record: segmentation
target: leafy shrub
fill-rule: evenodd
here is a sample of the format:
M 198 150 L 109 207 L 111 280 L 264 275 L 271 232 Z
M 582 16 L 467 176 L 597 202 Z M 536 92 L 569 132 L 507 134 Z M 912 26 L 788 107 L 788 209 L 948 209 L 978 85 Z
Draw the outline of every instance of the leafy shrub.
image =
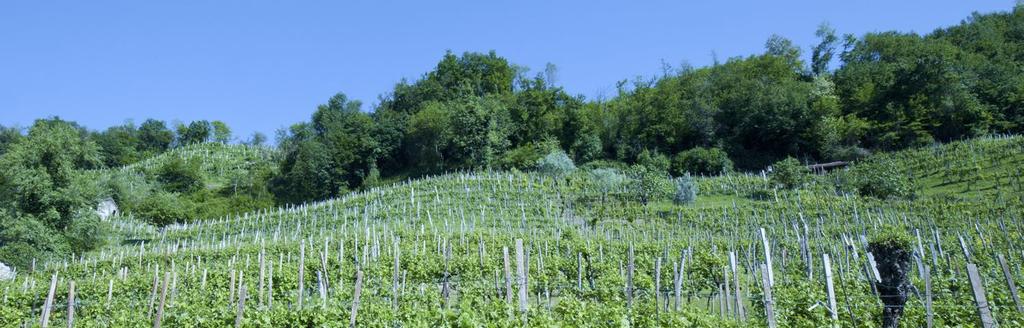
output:
M 499 166 L 505 169 L 509 169 L 526 170 L 535 167 L 540 160 L 541 160 L 544 153 L 541 148 L 533 143 L 514 148 L 503 154 L 499 160 Z
M 603 204 L 606 201 L 607 195 L 613 191 L 618 189 L 626 179 L 618 170 L 611 168 L 601 168 L 590 171 L 591 180 L 594 186 L 601 194 L 601 200 Z
M 561 178 L 567 176 L 575 170 L 577 169 L 571 158 L 564 152 L 560 150 L 552 152 L 540 159 L 537 163 L 537 170 L 543 174 L 557 178 Z
M 599 159 L 603 157 L 603 146 L 599 137 L 591 133 L 584 133 L 571 145 L 571 151 L 574 158 L 579 162 L 584 163 Z
M 719 284 L 723 283 L 723 278 L 722 274 L 726 264 L 726 260 L 723 256 L 714 253 L 707 249 L 695 249 L 692 258 L 692 263 L 688 263 L 685 269 L 693 292 L 717 289 Z
M 914 184 L 909 176 L 904 172 L 892 161 L 867 161 L 858 164 L 849 171 L 850 176 L 846 182 L 850 185 L 847 187 L 862 196 L 884 199 L 900 198 L 907 199 L 912 199 L 915 195 L 915 189 Z
M 802 187 L 810 178 L 810 171 L 797 160 L 791 157 L 785 159 L 777 162 L 772 165 L 771 180 L 775 185 L 780 186 L 786 189 L 796 189 Z
M 195 191 L 202 187 L 203 182 L 197 162 L 187 162 L 180 158 L 175 157 L 165 163 L 156 170 L 156 176 L 158 181 L 164 185 L 164 189 L 168 191 L 185 193 Z
M 581 169 L 587 170 L 606 169 L 613 169 L 619 172 L 625 171 L 629 169 L 629 165 L 619 161 L 607 160 L 596 160 L 594 161 L 590 161 L 578 167 Z
M 668 180 L 665 175 L 644 165 L 633 165 L 626 174 L 632 179 L 631 184 L 632 193 L 641 204 L 646 205 L 651 201 L 664 197 L 668 194 L 671 187 Z
M 726 173 L 732 171 L 733 167 L 733 163 L 725 152 L 718 148 L 708 148 L 698 147 L 678 153 L 673 159 L 671 167 L 674 175 L 683 175 L 687 173 L 705 175 L 716 175 Z
M 676 204 L 685 205 L 694 203 L 697 196 L 698 188 L 696 183 L 690 175 L 684 175 L 673 180 L 676 191 L 673 200 Z
M 78 252 L 92 250 L 102 246 L 105 241 L 103 237 L 107 235 L 107 228 L 96 213 L 90 209 L 82 209 L 65 233 L 69 244 L 72 248 Z
M 8 214 L 9 213 L 0 209 L 0 261 L 18 268 L 26 268 L 30 266 L 33 259 L 43 259 L 53 254 L 62 254 L 71 250 L 61 235 L 51 228 L 46 226 L 43 221 L 28 215 L 17 216 Z
M 879 250 L 887 250 L 902 249 L 910 251 L 912 246 L 912 237 L 903 228 L 891 226 L 887 226 L 882 228 L 877 235 L 873 236 L 869 243 L 869 248 Z
M 175 194 L 164 192 L 157 192 L 142 201 L 137 207 L 132 209 L 132 212 L 135 216 L 140 217 L 157 226 L 164 226 L 178 222 L 191 220 L 192 206 L 191 202 L 181 199 Z
M 651 151 L 644 149 L 637 158 L 637 164 L 645 167 L 651 171 L 667 175 L 671 162 L 668 157 L 656 151 Z

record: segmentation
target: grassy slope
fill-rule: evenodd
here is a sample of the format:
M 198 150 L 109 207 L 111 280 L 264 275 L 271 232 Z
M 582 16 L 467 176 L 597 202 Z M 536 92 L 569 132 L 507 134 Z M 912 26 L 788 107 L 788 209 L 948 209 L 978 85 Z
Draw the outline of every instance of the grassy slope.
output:
M 925 198 L 968 201 L 1011 196 L 1020 197 L 1024 189 L 1024 135 L 1003 137 L 986 137 L 895 152 L 875 154 L 863 160 L 880 160 L 893 161 L 912 177 L 917 189 L 918 197 Z M 750 194 L 757 189 L 770 189 L 767 182 L 757 174 L 733 174 L 728 176 L 697 178 L 701 191 L 697 206 L 704 207 L 733 206 L 733 202 L 739 205 L 759 201 L 751 199 Z M 808 191 L 826 194 L 835 194 L 832 182 L 841 171 L 818 177 Z
M 532 260 L 531 284 L 538 293 L 550 283 L 554 293 L 572 293 L 578 265 L 575 256 L 584 253 L 592 262 L 596 288 L 583 296 L 608 300 L 596 306 L 610 308 L 608 317 L 620 316 L 623 279 L 620 271 L 628 247 L 637 246 L 637 289 L 652 289 L 651 270 L 655 256 L 670 251 L 668 261 L 674 259 L 684 245 L 701 251 L 726 246 L 737 251 L 745 286 L 756 289 L 757 228 L 764 228 L 780 242 L 774 247 L 788 249 L 789 266 L 776 262 L 779 276 L 802 277 L 799 250 L 790 232 L 797 217 L 808 222 L 816 236 L 808 241 L 810 249 L 840 254 L 846 234 L 874 229 L 880 221 L 896 222 L 909 216 L 915 226 L 944 228 L 942 245 L 947 249 L 959 249 L 952 231 L 971 231 L 971 217 L 980 221 L 991 239 L 980 245 L 967 234 L 971 247 L 1005 247 L 1014 237 L 1000 235 L 994 225 L 997 213 L 974 213 L 974 207 L 998 208 L 995 202 L 946 202 L 939 199 L 951 193 L 980 197 L 1015 186 L 1003 177 L 1019 163 L 1021 138 L 975 140 L 957 144 L 880 155 L 903 161 L 920 179 L 923 197 L 915 202 L 888 202 L 837 196 L 828 190 L 827 175 L 807 190 L 793 193 L 769 194 L 768 200 L 753 200 L 749 195 L 768 186 L 760 175 L 736 175 L 698 179 L 703 194 L 695 206 L 678 207 L 666 201 L 644 208 L 628 200 L 601 207 L 593 199 L 597 195 L 582 182 L 555 182 L 533 174 L 487 172 L 430 177 L 355 193 L 337 199 L 303 206 L 255 211 L 235 218 L 172 226 L 163 232 L 129 219 L 115 221 L 117 231 L 126 238 L 150 239 L 144 247 L 114 243 L 76 263 L 61 276 L 81 281 L 82 295 L 105 295 L 108 280 L 116 280 L 115 314 L 110 319 L 95 306 L 83 306 L 80 318 L 84 324 L 128 325 L 144 316 L 133 312 L 147 304 L 156 266 L 176 268 L 181 278 L 177 299 L 166 320 L 168 326 L 182 325 L 202 317 L 222 325 L 233 323 L 234 312 L 223 310 L 228 302 L 228 271 L 244 269 L 250 289 L 255 291 L 258 253 L 267 250 L 271 259 L 278 259 L 276 285 L 279 302 L 270 318 L 297 320 L 286 304 L 295 298 L 298 244 L 307 243 L 306 285 L 313 312 L 332 321 L 345 317 L 355 269 L 353 254 L 369 278 L 360 319 L 368 322 L 436 320 L 439 315 L 418 310 L 417 306 L 440 307 L 437 292 L 416 293 L 417 286 L 434 286 L 445 274 L 440 245 L 450 243 L 457 288 L 453 311 L 479 314 L 477 324 L 504 320 L 502 303 L 461 303 L 461 299 L 486 299 L 494 285 L 495 270 L 501 267 L 501 247 L 511 247 L 515 238 L 524 238 L 545 267 Z M 409 282 L 399 313 L 409 313 L 417 317 L 390 317 L 390 245 L 401 244 L 403 269 Z M 783 282 L 777 287 L 781 326 L 792 325 L 791 313 L 808 308 L 797 296 L 815 292 L 809 299 L 821 300 L 821 291 Z M 319 308 L 314 288 L 319 264 L 316 252 L 330 247 L 330 276 L 339 283 L 326 308 Z M 967 325 L 974 317 L 966 300 L 945 298 L 939 300 L 941 308 L 964 307 L 966 312 L 939 319 L 943 325 Z M 44 289 L 44 284 L 24 292 L 15 284 L 0 286 L 13 288 L 13 310 L 25 311 Z M 874 309 L 878 302 L 862 284 L 842 289 L 842 295 L 853 293 L 854 308 Z M 210 173 L 238 165 L 212 161 L 225 157 L 212 153 L 182 151 L 175 154 L 205 161 Z M 986 163 L 953 174 L 945 163 Z M 936 268 L 936 281 L 962 283 Z M 971 177 L 978 179 L 971 193 L 957 193 Z M 919 325 L 923 320 L 919 312 L 908 312 L 905 321 Z M 977 252 L 978 260 L 986 269 L 994 266 L 985 252 Z M 200 274 L 209 269 L 210 287 L 200 288 Z M 999 210 L 1018 216 L 1021 209 L 1010 203 Z M 128 268 L 128 279 L 114 279 L 121 267 Z M 999 272 L 988 270 L 986 280 L 997 281 Z M 39 282 L 48 279 L 49 271 L 33 274 Z M 35 320 L 28 311 L 11 315 Z M 965 157 L 963 147 L 978 150 Z M 644 297 L 637 305 L 646 306 L 652 302 Z M 486 248 L 484 259 L 478 257 L 480 247 Z M 438 321 L 419 321 L 425 327 Z M 597 227 L 586 223 L 596 217 Z M 666 282 L 671 268 L 661 275 Z M 986 188 L 988 181 L 1000 188 Z M 58 269 L 59 260 L 48 267 Z M 1006 304 L 1005 296 L 995 302 Z

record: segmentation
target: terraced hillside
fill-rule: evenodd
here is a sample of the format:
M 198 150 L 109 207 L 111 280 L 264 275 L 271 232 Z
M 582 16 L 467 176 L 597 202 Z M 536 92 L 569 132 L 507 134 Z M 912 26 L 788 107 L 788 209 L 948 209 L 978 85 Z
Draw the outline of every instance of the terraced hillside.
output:
M 763 175 L 742 174 L 696 179 L 701 192 L 695 205 L 676 205 L 664 200 L 642 205 L 631 197 L 635 187 L 628 179 L 611 189 L 601 188 L 588 171 L 561 180 L 535 174 L 498 172 L 452 173 L 354 193 L 338 199 L 299 206 L 259 210 L 234 217 L 156 228 L 131 217 L 114 218 L 117 239 L 98 252 L 40 263 L 12 281 L 1 282 L 0 326 L 65 325 L 71 303 L 75 326 L 151 327 L 289 326 L 431 327 L 442 326 L 688 327 L 775 326 L 784 327 L 873 326 L 893 299 L 880 300 L 878 295 L 906 297 L 902 326 L 980 326 L 981 312 L 1006 327 L 1020 324 L 1024 317 L 1008 282 L 1021 282 L 1023 205 L 1019 177 L 1022 137 L 981 139 L 879 156 L 866 160 L 898 163 L 918 186 L 918 197 L 900 200 L 863 197 L 833 188 L 847 170 L 820 177 L 796 191 L 777 190 Z M 906 243 L 910 266 L 901 268 L 911 285 L 892 285 L 889 260 L 875 240 Z M 986 299 L 979 312 L 977 294 Z

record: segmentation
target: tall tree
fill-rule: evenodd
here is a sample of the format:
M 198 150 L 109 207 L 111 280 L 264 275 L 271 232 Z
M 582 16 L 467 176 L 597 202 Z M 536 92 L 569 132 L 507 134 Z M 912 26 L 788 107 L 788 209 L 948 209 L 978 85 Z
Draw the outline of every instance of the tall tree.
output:
M 100 152 L 105 164 L 110 167 L 116 167 L 136 162 L 142 158 L 138 151 L 139 145 L 138 132 L 133 123 L 129 121 L 121 125 L 111 127 L 104 131 L 93 134 L 93 138 L 100 147 Z
M 375 130 L 373 119 L 367 114 L 362 112 L 358 101 L 349 101 L 344 94 L 339 93 L 330 99 L 327 104 L 319 106 L 310 123 L 294 126 L 289 133 L 283 136 L 282 147 L 285 152 L 285 158 L 281 164 L 281 174 L 271 182 L 271 190 L 285 202 L 293 202 L 323 199 L 337 196 L 349 190 L 361 187 L 365 179 L 376 169 L 377 152 L 377 143 L 373 134 Z
M 213 127 L 212 127 L 210 122 L 205 120 L 191 122 L 187 127 L 179 124 L 178 131 L 179 145 L 181 146 L 206 142 L 210 140 Z
M 827 73 L 829 64 L 832 60 L 839 39 L 836 34 L 835 29 L 826 22 L 819 25 L 815 33 L 816 37 L 819 39 L 819 43 L 815 45 L 812 51 L 812 65 L 811 69 L 813 74 L 817 76 Z
M 169 148 L 175 137 L 174 132 L 169 129 L 164 121 L 152 119 L 148 119 L 139 126 L 138 132 L 139 150 L 143 152 L 152 153 L 157 153 L 165 151 Z
M 232 137 L 232 133 L 230 127 L 226 123 L 216 120 L 211 122 L 213 141 L 221 143 L 229 143 Z
M 8 127 L 0 126 L 0 156 L 7 152 L 7 151 L 12 145 L 21 140 L 23 136 L 20 128 L 14 127 Z

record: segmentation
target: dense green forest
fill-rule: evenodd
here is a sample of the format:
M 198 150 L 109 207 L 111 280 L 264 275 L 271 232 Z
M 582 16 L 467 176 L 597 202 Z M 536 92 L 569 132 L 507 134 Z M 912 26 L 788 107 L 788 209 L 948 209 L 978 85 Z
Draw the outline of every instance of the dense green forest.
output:
M 27 129 L 1 127 L 0 139 L 0 260 L 25 265 L 27 257 L 86 251 L 97 247 L 104 229 L 92 209 L 98 200 L 109 197 L 118 201 L 125 212 L 138 214 L 160 225 L 243 212 L 272 206 L 323 200 L 353 191 L 414 177 L 473 170 L 534 170 L 543 157 L 562 153 L 582 167 L 628 169 L 629 176 L 662 175 L 715 175 L 732 171 L 758 171 L 790 156 L 803 163 L 858 159 L 878 151 L 897 150 L 991 134 L 1023 132 L 1024 123 L 1024 6 L 1005 12 L 971 15 L 960 24 L 923 35 L 891 31 L 856 36 L 840 34 L 825 23 L 816 32 L 820 43 L 805 51 L 779 35 L 766 41 L 764 53 L 727 59 L 709 66 L 668 68 L 662 76 L 619 81 L 616 95 L 606 99 L 590 99 L 570 94 L 554 82 L 554 65 L 535 75 L 495 53 L 445 53 L 435 68 L 415 81 L 401 81 L 371 109 L 339 93 L 314 110 L 309 120 L 278 131 L 276 147 L 264 146 L 268 137 L 258 133 L 241 142 L 251 148 L 269 149 L 270 155 L 255 157 L 229 178 L 194 162 L 167 160 L 144 166 L 130 175 L 99 179 L 84 173 L 135 165 L 167 152 L 209 142 L 238 143 L 226 122 L 197 121 L 173 126 L 153 119 L 93 131 L 59 118 L 40 119 Z

